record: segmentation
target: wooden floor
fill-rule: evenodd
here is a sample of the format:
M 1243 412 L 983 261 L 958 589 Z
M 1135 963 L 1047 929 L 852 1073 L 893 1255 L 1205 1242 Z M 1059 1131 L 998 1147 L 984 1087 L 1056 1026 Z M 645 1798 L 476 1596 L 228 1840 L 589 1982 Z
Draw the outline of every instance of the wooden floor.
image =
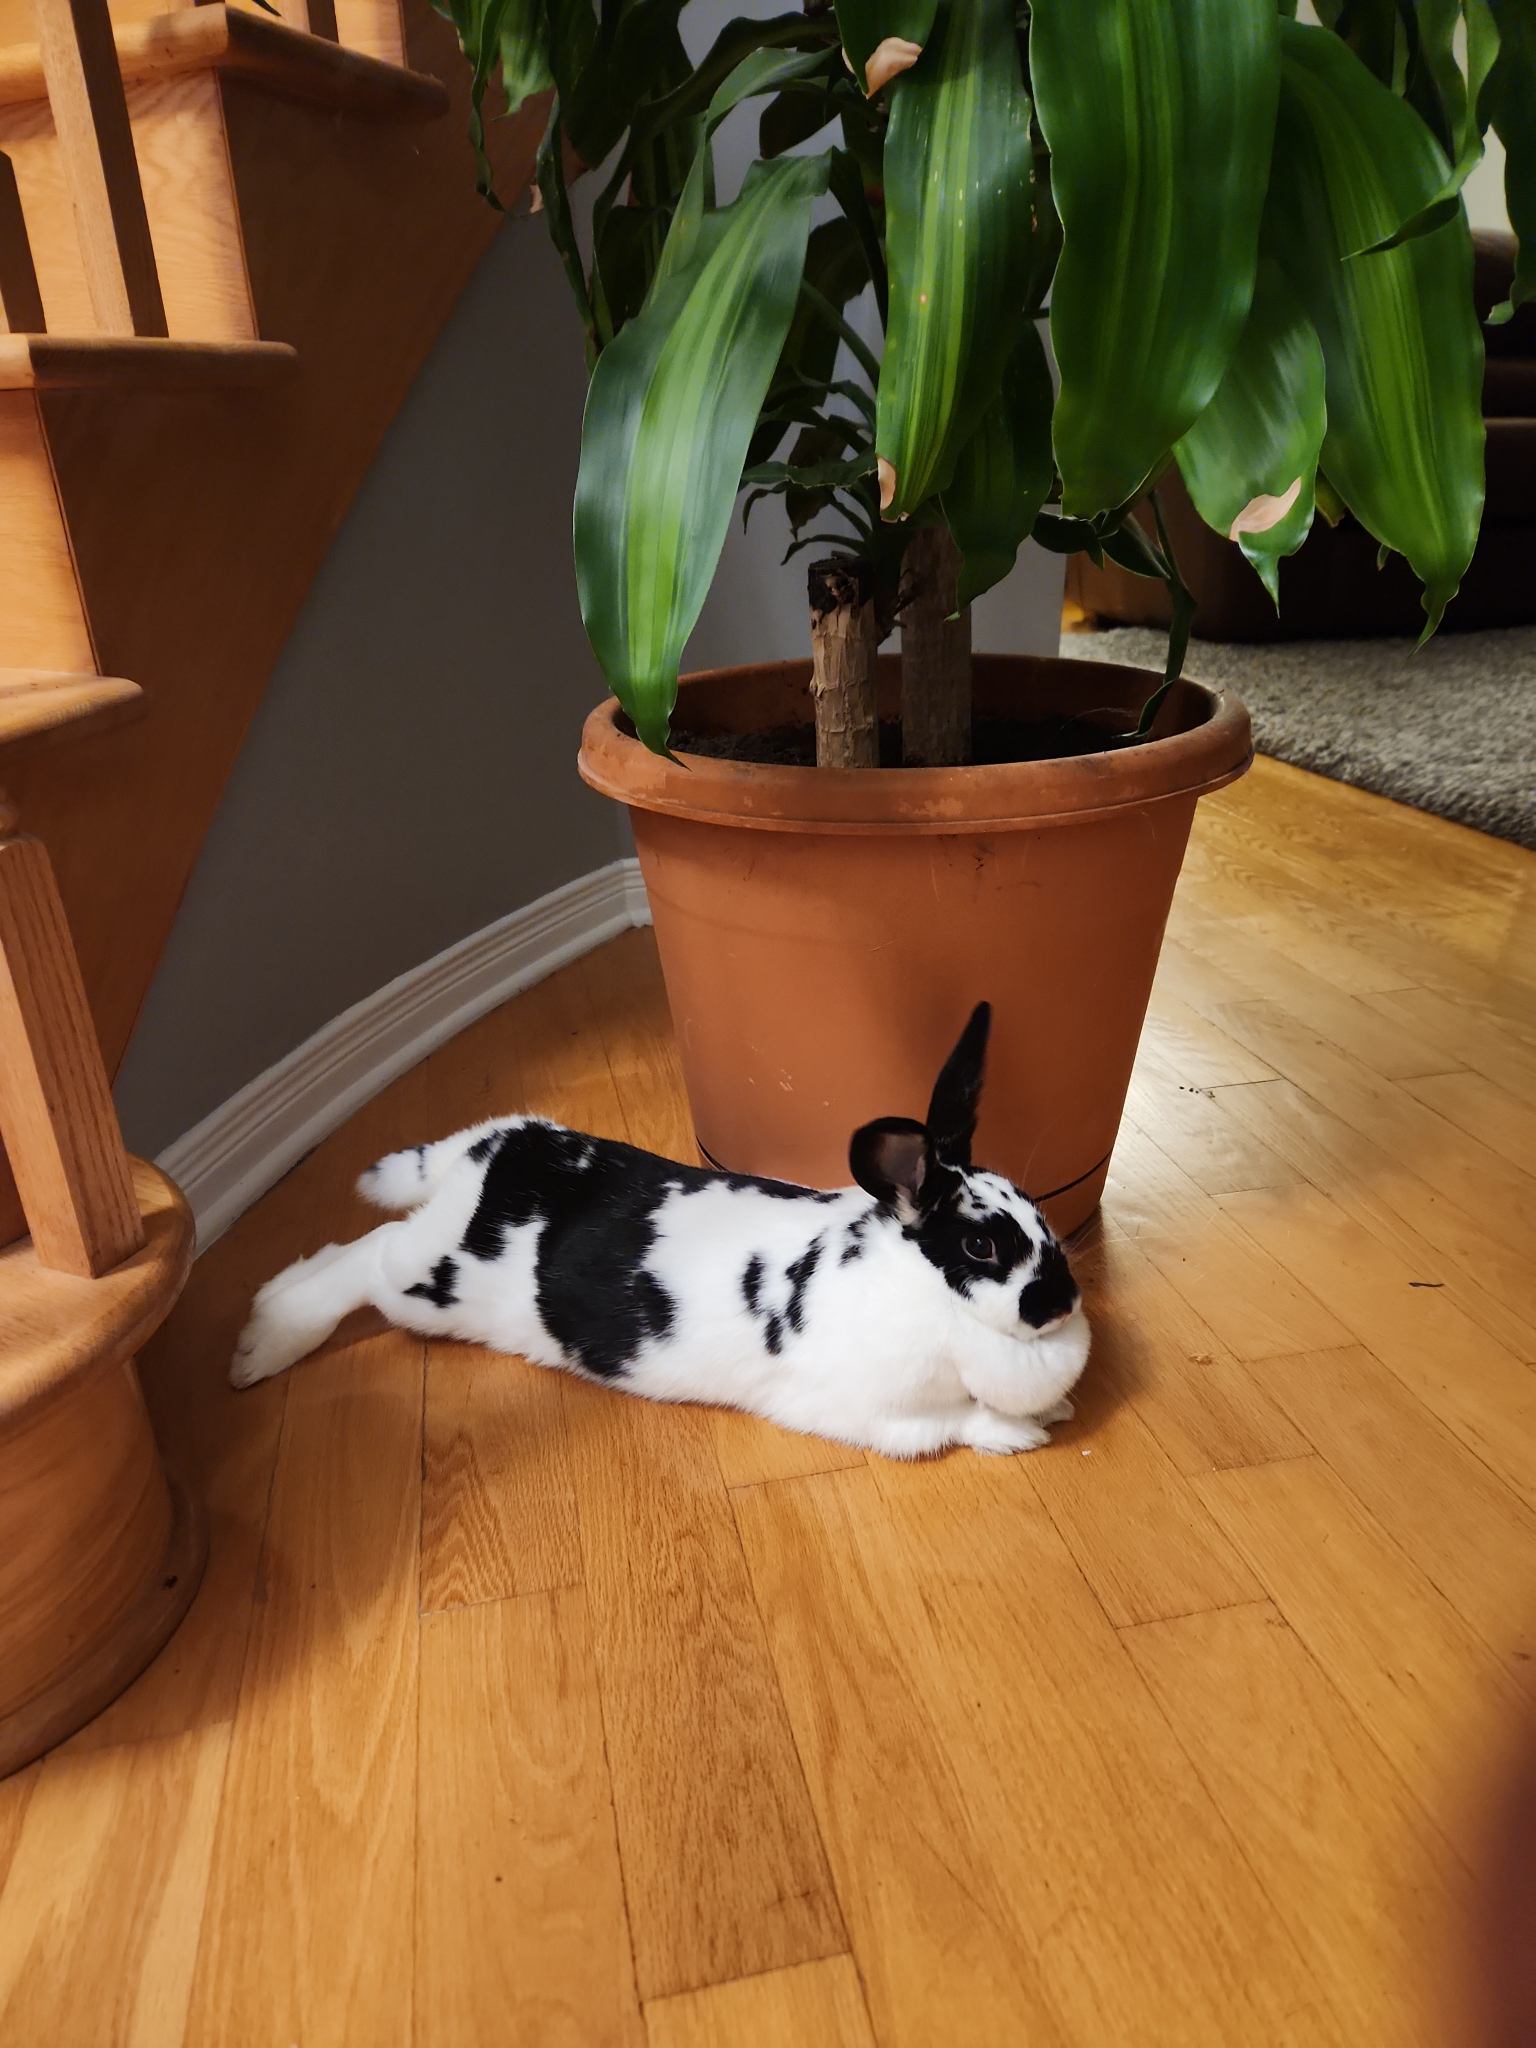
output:
M 467 1349 L 361 1334 L 281 1380 L 231 1396 L 222 1373 L 251 1288 L 292 1255 L 366 1224 L 348 1184 L 377 1153 L 524 1104 L 685 1157 L 690 1141 L 650 936 L 634 933 L 486 1018 L 351 1120 L 204 1259 L 144 1375 L 165 1446 L 211 1503 L 213 1561 L 189 1620 L 156 1667 L 90 1730 L 0 1789 L 0 2040 L 17 2048 L 387 2048 L 969 2044 L 1452 2047 L 1490 2042 L 1475 1996 L 1490 1951 L 1519 1947 L 1483 1890 L 1531 1743 L 1536 1656 L 1536 858 L 1268 762 L 1202 809 L 1108 1197 L 1077 1258 L 1098 1334 L 1078 1422 L 1033 1457 L 898 1466 L 722 1413 L 658 1408 Z

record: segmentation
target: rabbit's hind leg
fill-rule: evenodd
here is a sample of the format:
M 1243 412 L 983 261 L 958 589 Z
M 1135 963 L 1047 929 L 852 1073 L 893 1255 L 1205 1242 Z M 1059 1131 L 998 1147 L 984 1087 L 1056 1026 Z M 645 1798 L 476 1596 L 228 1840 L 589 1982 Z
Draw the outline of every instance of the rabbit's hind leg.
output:
M 351 1312 L 376 1301 L 381 1291 L 381 1256 L 386 1242 L 404 1226 L 386 1223 L 349 1244 L 328 1246 L 312 1256 L 293 1263 L 258 1292 L 231 1362 L 228 1379 L 235 1387 L 247 1387 L 286 1370 L 320 1345 Z

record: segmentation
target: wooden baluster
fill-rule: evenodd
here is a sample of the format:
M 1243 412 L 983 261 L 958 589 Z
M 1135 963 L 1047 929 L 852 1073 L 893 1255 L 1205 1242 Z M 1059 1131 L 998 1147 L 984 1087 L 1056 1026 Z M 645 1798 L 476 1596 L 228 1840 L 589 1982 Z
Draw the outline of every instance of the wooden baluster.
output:
M 78 235 L 89 294 L 99 329 L 108 334 L 164 337 L 168 331 L 107 0 L 34 0 L 41 58 Z
M 0 796 L 0 1129 L 40 1265 L 90 1278 L 119 1264 L 144 1243 L 139 1208 L 72 942 L 46 850 L 38 840 L 17 834 L 15 815 Z
M 309 33 L 334 42 L 339 41 L 339 36 L 335 0 L 306 0 L 307 28 Z
M 14 170 L 9 157 L 0 151 L 0 306 L 6 331 L 13 333 L 40 333 L 45 329 L 42 301 Z

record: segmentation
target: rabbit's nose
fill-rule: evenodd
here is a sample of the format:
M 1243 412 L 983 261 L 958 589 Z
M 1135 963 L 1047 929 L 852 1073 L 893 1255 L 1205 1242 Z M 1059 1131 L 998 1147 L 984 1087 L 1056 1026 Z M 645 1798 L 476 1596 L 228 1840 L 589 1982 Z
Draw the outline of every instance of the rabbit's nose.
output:
M 1058 1327 L 1076 1311 L 1080 1302 L 1079 1292 L 1072 1278 L 1065 1256 L 1058 1245 L 1051 1243 L 1042 1249 L 1036 1273 L 1024 1286 L 1019 1299 L 1019 1317 L 1039 1334 Z

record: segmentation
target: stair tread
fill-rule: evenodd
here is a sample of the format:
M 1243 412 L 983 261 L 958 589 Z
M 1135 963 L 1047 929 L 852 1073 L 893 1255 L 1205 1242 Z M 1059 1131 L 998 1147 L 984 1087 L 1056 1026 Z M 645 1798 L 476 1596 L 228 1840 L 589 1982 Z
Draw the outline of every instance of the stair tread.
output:
M 184 1197 L 161 1172 L 141 1160 L 129 1161 L 147 1243 L 116 1268 L 96 1278 L 80 1278 L 45 1269 L 38 1264 L 29 1238 L 0 1248 L 0 1416 L 10 1423 L 57 1390 L 59 1384 L 110 1350 L 119 1355 L 130 1353 L 162 1322 L 185 1279 L 193 1251 L 193 1225 Z
M 211 68 L 259 81 L 278 94 L 325 106 L 413 121 L 434 118 L 447 111 L 450 96 L 438 80 L 329 41 L 244 9 L 212 4 L 185 8 L 143 20 L 114 23 L 115 41 L 124 82 Z M 48 97 L 37 44 L 0 46 L 0 105 L 32 102 Z
M 297 352 L 290 344 L 274 342 L 208 342 L 102 335 L 0 334 L 0 389 L 83 389 L 110 385 L 184 389 L 249 386 L 286 373 L 297 361 Z
M 56 671 L 0 669 L 0 749 L 66 732 L 77 733 L 123 722 L 141 710 L 143 694 L 138 684 L 119 678 Z

